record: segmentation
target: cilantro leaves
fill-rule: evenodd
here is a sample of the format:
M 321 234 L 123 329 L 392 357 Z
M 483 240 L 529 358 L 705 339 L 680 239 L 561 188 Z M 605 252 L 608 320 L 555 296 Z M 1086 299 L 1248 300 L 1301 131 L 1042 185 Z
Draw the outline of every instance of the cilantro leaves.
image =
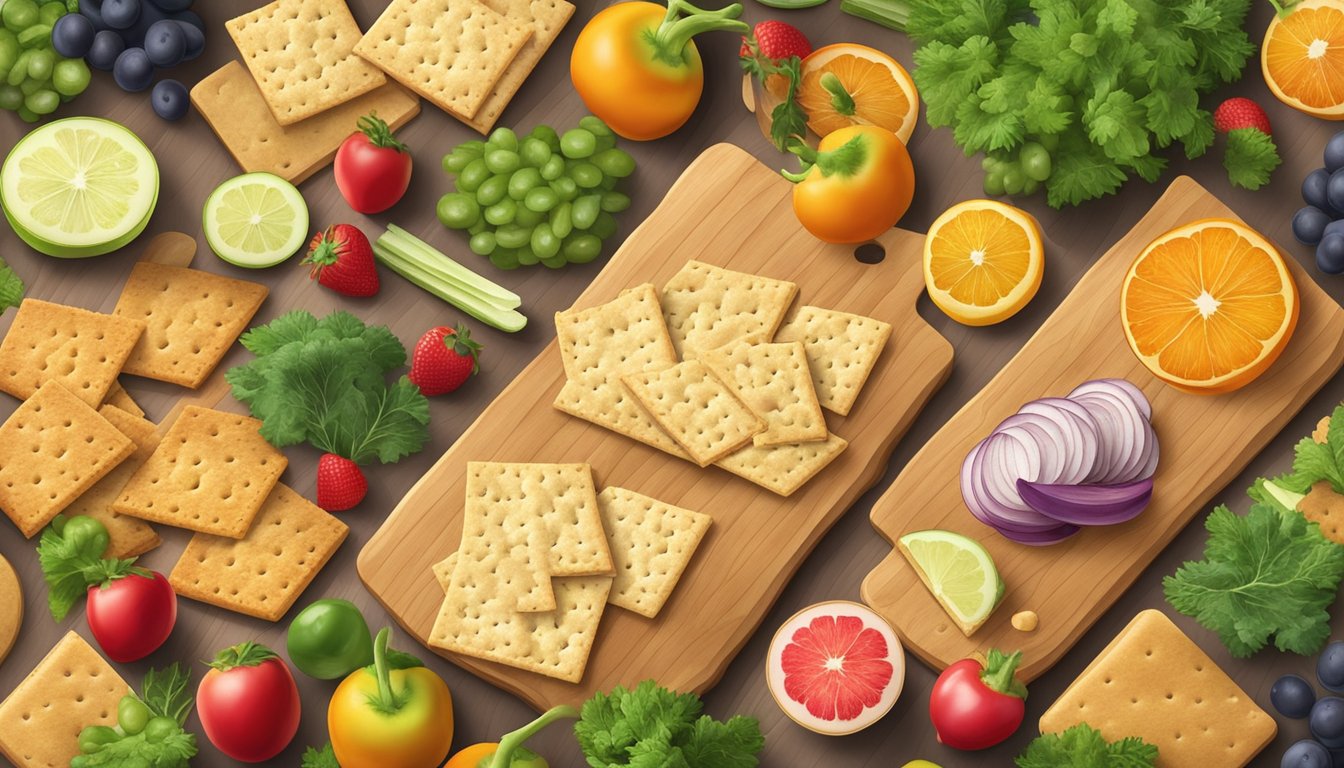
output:
M 1344 493 L 1344 406 L 1338 406 L 1331 415 L 1325 443 L 1318 443 L 1310 436 L 1302 438 L 1296 446 L 1292 472 L 1275 480 L 1276 484 L 1290 491 L 1306 494 L 1313 485 L 1322 480 L 1328 480 L 1336 493 Z
M 1025 752 L 1015 759 L 1017 768 L 1058 768 L 1063 765 L 1078 768 L 1152 768 L 1156 763 L 1158 748 L 1135 737 L 1128 737 L 1115 742 L 1107 742 L 1100 732 L 1085 723 L 1080 723 L 1059 734 L 1043 734 L 1031 742 Z
M 11 307 L 19 307 L 25 291 L 25 286 L 23 282 L 8 264 L 0 259 L 0 313 Z
M 1272 172 L 1282 162 L 1272 137 L 1255 128 L 1241 128 L 1229 131 L 1227 146 L 1223 162 L 1232 184 L 1250 190 L 1256 190 L 1268 183 Z
M 660 687 L 651 680 L 642 682 L 632 691 L 618 685 L 610 694 L 597 693 L 583 705 L 581 718 L 575 725 L 575 734 L 591 768 L 619 768 L 623 766 L 659 766 L 667 768 L 753 768 L 758 765 L 757 755 L 764 746 L 764 740 L 756 720 L 740 716 L 721 722 L 701 713 L 702 703 L 694 693 L 680 694 Z

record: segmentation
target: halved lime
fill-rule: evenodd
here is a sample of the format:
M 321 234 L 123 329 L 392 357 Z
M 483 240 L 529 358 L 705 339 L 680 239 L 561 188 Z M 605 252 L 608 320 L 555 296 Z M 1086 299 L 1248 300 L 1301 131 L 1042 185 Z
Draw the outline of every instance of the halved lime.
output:
M 899 539 L 898 546 L 917 571 L 921 579 L 965 634 L 969 636 L 987 620 L 1004 595 L 1004 586 L 991 557 L 981 544 L 963 535 L 943 530 L 926 530 L 907 534 Z
M 11 150 L 0 170 L 0 206 L 17 234 L 37 251 L 60 257 L 95 256 L 115 250 L 133 240 L 147 224 L 156 203 L 159 189 L 159 171 L 152 153 L 134 133 L 115 122 L 93 117 L 74 117 L 51 122 L 30 132 Z
M 292 183 L 270 173 L 254 172 L 235 177 L 224 182 L 207 199 L 203 214 L 203 226 L 207 241 L 214 252 L 222 259 L 237 266 L 252 268 L 262 268 L 276 265 L 291 257 L 303 246 L 308 237 L 309 213 L 302 195 Z

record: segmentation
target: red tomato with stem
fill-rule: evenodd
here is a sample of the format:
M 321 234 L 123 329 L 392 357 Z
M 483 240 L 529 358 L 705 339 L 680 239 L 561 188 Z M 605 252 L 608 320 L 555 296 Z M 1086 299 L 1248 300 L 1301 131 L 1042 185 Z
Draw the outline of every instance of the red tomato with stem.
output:
M 87 614 L 91 630 L 99 645 L 110 659 L 121 664 L 142 659 L 161 647 L 173 630 L 177 615 L 177 597 L 172 587 L 162 574 L 135 568 L 124 575 L 89 587 L 87 594 Z
M 929 711 L 939 742 L 962 751 L 984 749 L 1006 740 L 1020 727 L 1025 715 L 1026 687 L 1013 676 L 1022 656 L 1020 651 L 1009 655 L 992 648 L 984 665 L 975 659 L 965 659 L 948 666 L 936 680 L 930 695 Z
M 203 730 L 211 743 L 224 754 L 240 762 L 255 763 L 271 759 L 285 749 L 293 739 L 300 724 L 301 708 L 298 689 L 286 664 L 269 648 L 248 641 L 219 652 L 198 688 L 196 706 Z
M 412 175 L 412 159 L 407 146 L 395 138 L 389 126 L 375 115 L 371 114 L 360 118 L 357 131 L 346 138 L 340 146 L 335 158 L 334 169 L 335 180 L 339 190 L 353 210 L 368 214 L 382 212 L 398 202 L 407 190 Z

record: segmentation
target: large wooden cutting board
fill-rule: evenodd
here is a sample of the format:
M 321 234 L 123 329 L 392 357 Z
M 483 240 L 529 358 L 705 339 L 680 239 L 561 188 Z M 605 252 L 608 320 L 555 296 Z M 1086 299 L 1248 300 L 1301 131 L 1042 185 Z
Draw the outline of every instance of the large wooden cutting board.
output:
M 994 647 L 1025 652 L 1020 674 L 1028 681 L 1048 670 L 1128 587 L 1152 560 L 1344 364 L 1344 311 L 1291 258 L 1288 262 L 1302 297 L 1299 325 L 1283 355 L 1265 375 L 1244 389 L 1222 396 L 1184 394 L 1149 375 L 1128 348 L 1118 316 L 1122 279 L 1138 252 L 1157 236 L 1178 225 L 1205 217 L 1236 217 L 1232 211 L 1188 177 L 1178 177 L 1139 223 L 1100 259 L 1018 354 L 914 456 L 872 511 L 873 525 L 891 542 L 910 531 L 945 528 L 980 540 L 992 555 L 1007 587 L 1004 602 L 972 638 L 966 638 L 950 621 L 899 551 L 894 550 L 865 578 L 863 599 L 892 622 L 907 648 L 938 670 L 976 651 Z M 1122 525 L 1085 530 L 1061 544 L 1039 548 L 1015 544 L 978 522 L 963 505 L 959 487 L 961 463 L 972 446 L 1026 401 L 1047 395 L 1063 396 L 1082 381 L 1104 377 L 1124 377 L 1141 387 L 1151 401 L 1161 453 L 1151 505 L 1137 519 Z M 1039 628 L 1031 634 L 1012 629 L 1009 617 L 1025 609 L 1039 614 Z
M 652 678 L 673 689 L 703 692 L 715 683 L 819 539 L 880 476 L 896 442 L 949 372 L 952 347 L 917 315 L 914 304 L 923 287 L 921 258 L 923 236 L 895 229 L 881 239 L 886 258 L 877 264 L 859 263 L 852 248 L 822 244 L 799 226 L 791 208 L 791 185 L 742 150 L 722 143 L 707 150 L 686 170 L 657 209 L 629 238 L 575 304 L 582 308 L 613 300 L 621 290 L 647 281 L 659 286 L 691 259 L 798 283 L 798 301 L 880 318 L 894 325 L 892 338 L 849 417 L 827 414 L 831 430 L 850 441 L 848 450 L 792 497 L 785 499 L 716 468 L 703 469 L 554 410 L 550 405 L 564 382 L 561 361 L 554 341 L 537 357 L 407 494 L 358 557 L 359 574 L 369 589 L 408 631 L 424 642 L 432 629 L 443 595 L 429 568 L 457 549 L 460 539 L 466 464 L 471 460 L 590 463 L 598 486 L 617 485 L 712 515 L 713 525 L 673 595 L 655 621 L 608 606 L 584 679 L 577 685 L 450 653 L 443 656 L 541 708 L 584 700 L 593 692 Z

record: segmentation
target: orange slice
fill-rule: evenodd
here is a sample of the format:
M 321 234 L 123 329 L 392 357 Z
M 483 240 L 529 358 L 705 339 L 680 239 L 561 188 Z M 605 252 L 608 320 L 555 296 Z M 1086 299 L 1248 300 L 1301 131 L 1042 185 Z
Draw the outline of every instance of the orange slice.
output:
M 1301 0 L 1286 16 L 1274 18 L 1267 29 L 1261 51 L 1261 65 L 1264 79 L 1274 96 L 1290 107 L 1315 116 L 1333 120 L 1344 120 L 1344 3 L 1340 0 Z
M 893 132 L 905 143 L 909 140 L 918 118 L 919 100 L 916 88 L 909 74 L 899 62 L 881 51 L 860 44 L 842 43 L 819 48 L 802 61 L 802 78 L 798 93 L 798 103 L 809 117 L 808 127 L 820 137 L 850 125 L 877 125 Z M 824 86 L 823 77 L 832 85 L 837 78 L 841 92 L 848 95 L 850 102 L 839 98 Z
M 1122 322 L 1128 342 L 1140 361 L 1156 376 L 1182 390 L 1198 393 L 1225 393 L 1249 384 L 1275 361 L 1286 346 L 1299 318 L 1298 290 L 1279 251 L 1261 235 L 1240 222 L 1224 219 L 1204 219 L 1181 226 L 1155 239 L 1136 258 L 1125 277 L 1121 297 Z
M 1027 212 L 997 201 L 976 199 L 960 203 L 948 209 L 931 225 L 924 245 L 924 275 L 929 296 L 936 305 L 953 319 L 966 325 L 981 326 L 1001 322 L 1016 313 L 1034 297 L 1042 280 L 1044 257 L 1039 225 Z

